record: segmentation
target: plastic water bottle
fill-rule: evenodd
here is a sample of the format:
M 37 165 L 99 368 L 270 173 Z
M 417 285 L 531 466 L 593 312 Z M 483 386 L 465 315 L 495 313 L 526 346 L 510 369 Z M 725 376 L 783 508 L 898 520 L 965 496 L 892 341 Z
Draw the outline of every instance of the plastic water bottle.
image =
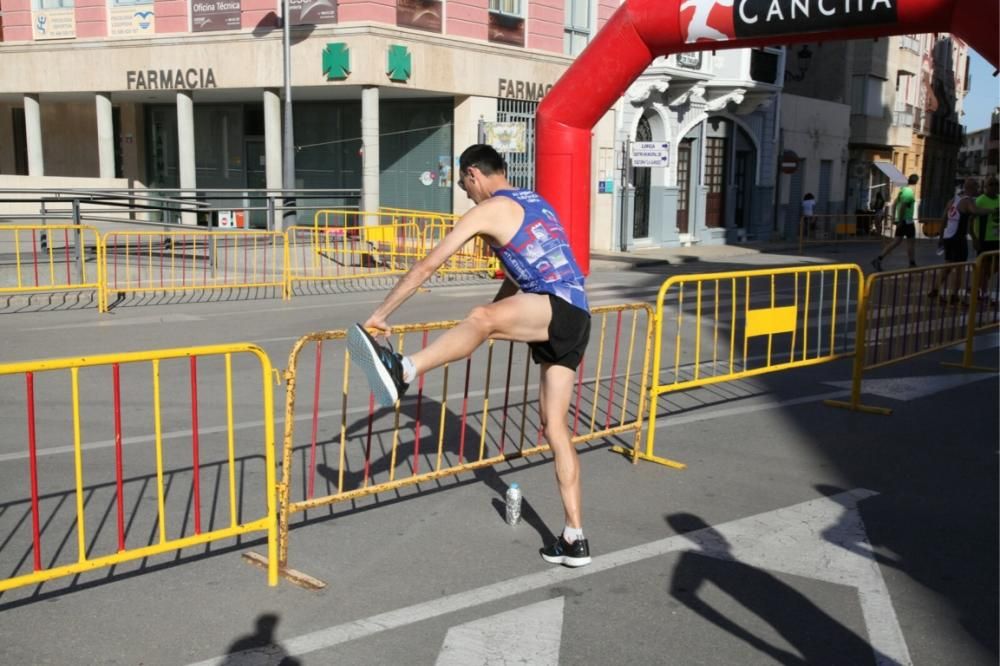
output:
M 519 486 L 516 482 L 510 484 L 505 496 L 506 510 L 506 521 L 508 525 L 515 526 L 520 522 L 521 516 L 521 508 L 522 494 Z

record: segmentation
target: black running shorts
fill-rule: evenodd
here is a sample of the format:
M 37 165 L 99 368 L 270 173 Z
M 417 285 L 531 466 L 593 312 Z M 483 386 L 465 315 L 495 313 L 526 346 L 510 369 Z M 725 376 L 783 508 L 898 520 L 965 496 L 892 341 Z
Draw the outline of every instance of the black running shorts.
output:
M 914 223 L 900 222 L 895 225 L 895 237 L 908 238 L 912 239 L 916 237 L 916 226 Z
M 965 262 L 968 258 L 968 242 L 964 235 L 955 234 L 953 237 L 944 239 L 943 242 L 945 253 L 945 262 Z
M 590 314 L 554 295 L 548 294 L 552 313 L 552 317 L 548 327 L 549 340 L 542 342 L 528 343 L 534 362 L 539 364 L 546 363 L 563 366 L 575 371 L 582 360 L 589 341 L 590 331 Z

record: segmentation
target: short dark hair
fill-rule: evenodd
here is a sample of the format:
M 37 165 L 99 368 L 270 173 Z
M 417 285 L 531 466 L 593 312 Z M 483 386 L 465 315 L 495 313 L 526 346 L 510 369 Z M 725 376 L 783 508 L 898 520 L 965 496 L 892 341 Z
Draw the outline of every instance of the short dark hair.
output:
M 464 150 L 459 159 L 460 173 L 467 173 L 468 169 L 473 166 L 479 169 L 483 174 L 488 176 L 497 173 L 506 174 L 507 168 L 506 162 L 498 152 L 491 146 L 487 144 L 475 144 Z
M 912 185 L 917 183 L 919 179 L 919 178 L 918 174 L 911 174 L 908 179 L 908 184 Z

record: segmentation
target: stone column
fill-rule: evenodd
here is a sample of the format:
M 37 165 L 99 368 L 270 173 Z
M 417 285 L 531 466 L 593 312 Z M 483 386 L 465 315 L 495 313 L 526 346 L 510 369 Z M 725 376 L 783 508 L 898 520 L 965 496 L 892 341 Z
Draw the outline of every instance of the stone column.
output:
M 113 114 L 110 93 L 96 93 L 95 98 L 96 109 L 99 169 L 99 177 L 103 179 L 111 179 L 115 177 L 115 162 Z
M 179 181 L 180 187 L 185 190 L 193 190 L 196 186 L 196 166 L 193 103 L 193 97 L 191 91 L 178 91 L 176 95 Z M 197 220 L 195 212 L 184 212 L 182 216 L 182 223 L 188 225 L 197 225 Z M 182 197 L 193 196 L 193 192 L 183 192 Z
M 37 94 L 25 94 L 23 99 L 24 103 L 25 126 L 26 130 L 26 144 L 28 163 L 28 176 L 45 176 L 44 165 L 41 120 L 39 97 Z
M 380 168 L 379 159 L 379 88 L 375 86 L 367 86 L 362 88 L 362 103 L 361 126 L 363 156 L 362 161 L 362 197 L 361 208 L 365 211 L 377 211 L 380 202 L 379 181 Z M 378 219 L 371 217 L 365 224 L 376 224 Z
M 453 120 L 453 142 L 455 153 L 452 157 L 452 182 L 456 182 L 459 176 L 455 159 L 469 146 L 480 142 L 479 125 L 481 121 L 492 122 L 497 121 L 497 99 L 487 97 L 469 96 L 456 98 Z M 453 187 L 453 212 L 457 214 L 463 214 L 474 206 L 464 191 L 457 187 Z
M 277 91 L 271 90 L 263 90 L 263 101 L 265 137 L 265 165 L 266 187 L 270 189 L 279 190 L 282 186 L 282 138 L 281 115 L 281 100 Z

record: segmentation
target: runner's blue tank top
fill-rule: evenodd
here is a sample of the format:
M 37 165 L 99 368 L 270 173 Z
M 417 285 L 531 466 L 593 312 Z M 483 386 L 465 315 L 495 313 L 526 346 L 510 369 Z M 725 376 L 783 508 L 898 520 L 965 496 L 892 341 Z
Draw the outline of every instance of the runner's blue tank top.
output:
M 569 246 L 564 229 L 558 220 L 552 206 L 532 190 L 499 190 L 494 195 L 508 198 L 519 204 L 524 209 L 524 217 L 521 225 L 514 237 L 503 247 L 490 246 L 504 266 L 507 275 L 526 293 L 544 293 L 551 294 L 582 310 L 590 312 L 584 285 L 584 277 Z

